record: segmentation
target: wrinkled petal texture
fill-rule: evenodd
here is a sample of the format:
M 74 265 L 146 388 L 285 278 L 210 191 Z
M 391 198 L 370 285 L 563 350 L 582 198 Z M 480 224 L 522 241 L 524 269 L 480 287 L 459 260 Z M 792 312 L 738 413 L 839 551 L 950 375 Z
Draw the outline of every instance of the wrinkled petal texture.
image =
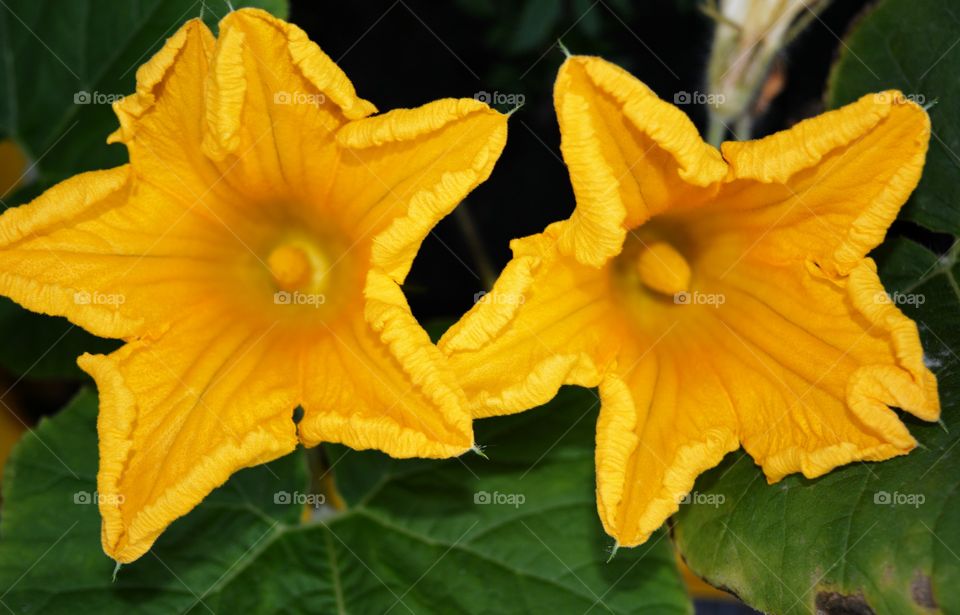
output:
M 371 103 L 359 98 L 346 76 L 300 29 L 258 10 L 242 9 L 225 16 L 216 39 L 198 19 L 186 23 L 137 73 L 137 91 L 114 105 L 121 127 L 109 138 L 128 147 L 130 165 L 78 175 L 0 217 L 0 291 L 31 310 L 64 317 L 98 335 L 124 339 L 128 344 L 110 355 L 84 355 L 78 363 L 95 378 L 100 394 L 100 465 L 98 477 L 104 551 L 119 562 L 130 562 L 145 553 L 170 522 L 186 513 L 237 470 L 282 456 L 301 443 L 340 442 L 357 449 L 375 448 L 397 457 L 447 457 L 462 454 L 474 444 L 467 399 L 445 360 L 412 315 L 400 286 L 423 239 L 473 188 L 489 176 L 506 140 L 506 117 L 475 100 L 446 99 L 379 115 Z M 278 291 L 286 283 L 306 284 L 301 303 Z M 285 267 L 281 284 L 273 257 L 280 247 Z M 304 408 L 299 424 L 293 421 L 296 406 Z
M 724 177 L 727 170 L 719 152 L 702 141 L 694 125 L 682 111 L 659 100 L 650 89 L 617 66 L 597 59 L 574 56 L 565 62 L 559 73 L 554 90 L 554 103 L 561 130 L 561 150 L 569 171 L 577 203 L 575 212 L 559 237 L 562 249 L 584 264 L 599 266 L 620 252 L 627 230 L 637 226 L 675 202 L 691 207 L 711 197 L 712 191 L 707 188 Z
M 514 255 L 489 294 L 485 295 L 464 317 L 444 334 L 437 346 L 450 356 L 451 367 L 469 383 L 473 416 L 483 417 L 521 411 L 548 402 L 565 383 L 591 387 L 599 383 L 598 365 L 610 360 L 616 351 L 615 334 L 620 315 L 611 299 L 608 277 L 600 270 L 581 264 L 574 258 L 561 255 L 556 248 L 558 226 L 552 226 L 543 234 L 516 240 L 512 244 Z
M 721 152 L 702 142 L 690 120 L 624 71 L 597 58 L 571 57 L 561 68 L 554 93 L 563 147 L 577 201 L 575 214 L 539 235 L 515 241 L 513 256 L 491 293 L 447 333 L 439 343 L 460 376 L 476 417 L 512 413 L 546 402 L 564 383 L 598 387 L 601 404 L 596 450 L 598 507 L 605 530 L 624 546 L 640 545 L 675 511 L 699 475 L 741 444 L 773 482 L 795 471 L 813 478 L 851 461 L 885 459 L 911 451 L 916 443 L 892 407 L 926 420 L 937 420 L 940 410 L 935 376 L 925 366 L 917 327 L 886 296 L 868 252 L 881 243 L 897 213 L 920 179 L 930 132 L 928 114 L 897 92 L 877 93 L 758 141 L 722 144 Z M 686 257 L 691 274 L 686 303 L 641 287 L 632 258 L 652 240 L 670 240 Z

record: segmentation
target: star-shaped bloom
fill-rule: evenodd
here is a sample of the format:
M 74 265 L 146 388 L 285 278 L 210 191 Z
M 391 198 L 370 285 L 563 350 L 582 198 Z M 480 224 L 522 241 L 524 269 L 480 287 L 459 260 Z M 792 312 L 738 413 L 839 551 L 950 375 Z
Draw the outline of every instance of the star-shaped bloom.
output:
M 920 177 L 930 131 L 926 112 L 895 91 L 870 96 L 758 141 L 724 143 L 719 150 L 703 142 L 685 113 L 659 99 L 627 72 L 598 58 L 574 56 L 562 66 L 554 91 L 562 138 L 561 146 L 578 204 L 571 218 L 511 244 L 514 255 L 493 289 L 439 342 L 464 386 L 476 417 L 518 412 L 547 402 L 564 383 L 599 388 L 601 407 L 596 429 L 597 506 L 606 531 L 625 547 L 643 543 L 675 510 L 698 476 L 742 444 L 772 483 L 795 471 L 813 478 L 854 460 L 881 460 L 908 452 L 917 444 L 891 406 L 932 421 L 940 414 L 935 376 L 925 367 L 917 326 L 887 298 L 868 252 L 879 244 Z
M 114 105 L 121 127 L 110 139 L 127 145 L 130 165 L 79 175 L 59 184 L 28 205 L 8 211 L 0 219 L 0 291 L 32 310 L 61 316 L 98 335 L 126 340 L 125 346 L 107 356 L 82 355 L 79 365 L 95 378 L 100 394 L 98 487 L 104 550 L 114 559 L 127 563 L 141 556 L 170 522 L 184 514 L 238 469 L 283 456 L 301 443 L 340 442 L 357 449 L 375 448 L 397 457 L 445 457 L 461 454 L 473 446 L 471 418 L 464 396 L 441 355 L 412 315 L 400 286 L 422 241 L 434 225 L 491 172 L 506 139 L 506 117 L 471 99 L 447 99 L 371 117 L 375 106 L 359 98 L 347 77 L 300 29 L 257 10 L 239 10 L 223 18 L 216 40 L 199 19 L 185 24 L 137 74 L 137 91 Z M 296 407 L 304 409 L 300 423 L 293 421 Z

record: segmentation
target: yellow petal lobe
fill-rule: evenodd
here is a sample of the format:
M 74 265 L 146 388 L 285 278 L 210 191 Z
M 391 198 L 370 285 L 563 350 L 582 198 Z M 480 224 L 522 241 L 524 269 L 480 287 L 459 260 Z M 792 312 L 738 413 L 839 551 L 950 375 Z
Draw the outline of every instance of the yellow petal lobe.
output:
M 336 137 L 343 153 L 331 197 L 334 201 L 343 203 L 344 212 L 359 233 L 373 237 L 373 264 L 387 271 L 396 281 L 402 281 L 411 267 L 417 249 L 434 224 L 454 209 L 472 189 L 488 177 L 505 144 L 507 131 L 506 116 L 473 99 L 441 99 L 413 109 L 397 109 L 380 115 L 351 122 L 340 130 Z
M 621 68 L 600 58 L 587 56 L 571 56 L 560 68 L 554 90 L 554 102 L 561 131 L 561 151 L 569 171 L 577 206 L 560 238 L 561 249 L 583 263 L 598 266 L 620 253 L 628 230 L 678 203 L 689 205 L 702 202 L 713 194 L 715 187 L 728 173 L 727 165 L 718 150 L 701 139 L 695 126 L 681 110 L 658 98 L 652 90 Z

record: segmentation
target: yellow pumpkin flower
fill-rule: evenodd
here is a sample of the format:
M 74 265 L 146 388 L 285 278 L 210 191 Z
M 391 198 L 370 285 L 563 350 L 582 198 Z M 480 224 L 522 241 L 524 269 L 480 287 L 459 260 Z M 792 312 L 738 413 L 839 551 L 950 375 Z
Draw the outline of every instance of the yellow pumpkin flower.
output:
M 491 292 L 446 333 L 439 345 L 460 377 L 476 418 L 511 413 L 546 403 L 564 383 L 598 388 L 601 403 L 596 442 L 597 501 L 604 528 L 622 546 L 640 545 L 674 512 L 697 476 L 742 444 L 772 483 L 795 471 L 813 478 L 854 460 L 881 460 L 908 452 L 917 444 L 891 405 L 931 422 L 940 415 L 936 381 L 924 363 L 917 327 L 887 298 L 868 252 L 878 245 L 921 175 L 929 134 L 928 114 L 896 92 L 869 95 L 846 107 L 800 123 L 789 130 L 755 141 L 722 144 L 720 151 L 702 141 L 689 119 L 623 70 L 598 58 L 573 56 L 562 66 L 554 89 L 562 137 L 561 146 L 578 204 L 570 219 L 550 225 L 543 233 L 512 242 L 514 256 Z
M 99 336 L 121 338 L 128 343 L 108 356 L 83 355 L 78 363 L 96 379 L 100 394 L 98 483 L 103 548 L 117 562 L 140 558 L 168 524 L 191 509 L 236 470 L 283 456 L 301 443 L 340 442 L 357 449 L 375 448 L 397 457 L 448 457 L 469 451 L 474 441 L 466 399 L 440 353 L 413 317 L 399 285 L 429 230 L 491 172 L 506 139 L 506 117 L 475 100 L 446 99 L 373 117 L 374 105 L 358 97 L 346 75 L 297 27 L 257 10 L 238 10 L 223 18 L 216 39 L 200 20 L 187 22 L 137 74 L 137 91 L 114 105 L 121 127 L 109 138 L 128 147 L 130 165 L 78 175 L 56 186 L 31 203 L 0 217 L 0 291 L 31 310 L 63 316 Z M 302 420 L 294 422 L 295 407 L 303 407 Z

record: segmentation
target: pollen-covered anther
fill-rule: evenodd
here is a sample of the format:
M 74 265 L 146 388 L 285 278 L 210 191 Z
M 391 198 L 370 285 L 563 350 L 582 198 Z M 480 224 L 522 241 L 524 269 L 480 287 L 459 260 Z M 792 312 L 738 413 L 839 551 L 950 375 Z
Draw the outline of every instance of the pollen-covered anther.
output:
M 656 241 L 643 246 L 637 258 L 636 266 L 641 282 L 651 290 L 668 295 L 688 291 L 691 275 L 690 267 L 685 258 L 670 244 L 664 241 Z
M 298 237 L 294 239 L 289 239 L 277 244 L 270 252 L 266 261 L 274 286 L 279 290 L 290 292 L 296 291 L 317 292 L 324 292 L 327 285 L 331 263 L 326 254 L 313 240 Z
M 290 291 L 301 289 L 309 283 L 312 277 L 313 269 L 309 257 L 304 249 L 296 245 L 283 244 L 273 249 L 268 257 L 267 262 L 273 281 L 277 288 L 281 290 Z

